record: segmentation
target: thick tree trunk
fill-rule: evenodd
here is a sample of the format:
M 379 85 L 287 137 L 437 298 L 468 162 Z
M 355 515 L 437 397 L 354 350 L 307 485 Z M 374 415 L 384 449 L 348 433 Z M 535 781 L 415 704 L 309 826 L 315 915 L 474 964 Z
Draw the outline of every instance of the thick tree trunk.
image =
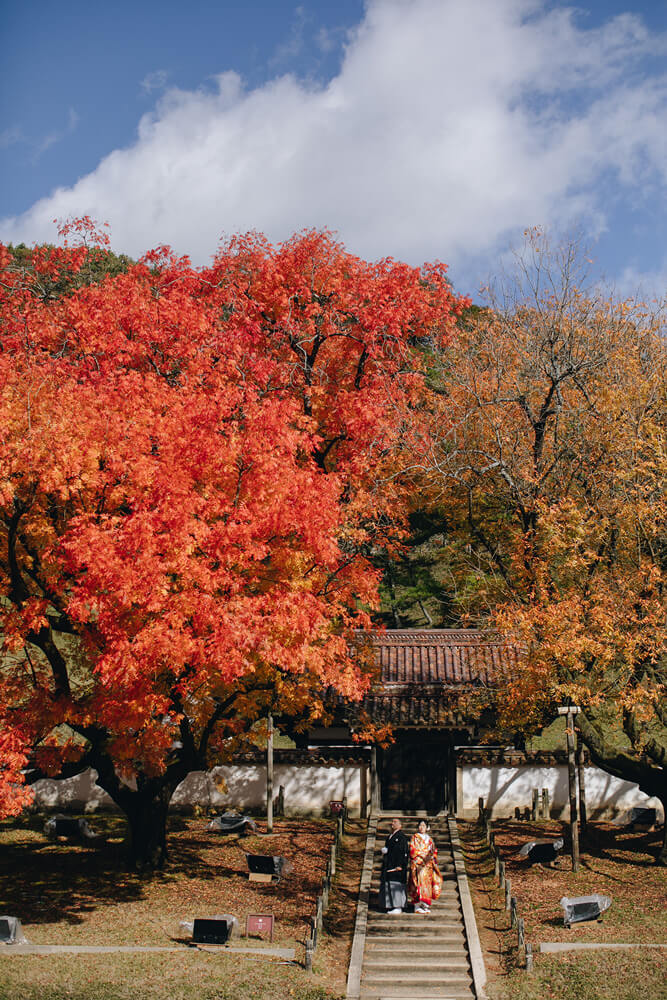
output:
M 135 789 L 120 780 L 110 759 L 98 754 L 95 764 L 98 774 L 97 782 L 110 796 L 126 817 L 128 825 L 128 859 L 130 867 L 136 870 L 146 872 L 161 869 L 167 860 L 166 829 L 169 806 L 174 790 L 188 772 L 184 764 L 173 765 L 162 775 L 149 778 L 142 774 L 137 775 Z
M 130 866 L 139 871 L 150 871 L 163 868 L 167 858 L 166 829 L 169 804 L 173 792 L 173 788 L 150 781 L 147 786 L 132 793 L 131 802 L 124 808 L 129 828 L 128 855 Z

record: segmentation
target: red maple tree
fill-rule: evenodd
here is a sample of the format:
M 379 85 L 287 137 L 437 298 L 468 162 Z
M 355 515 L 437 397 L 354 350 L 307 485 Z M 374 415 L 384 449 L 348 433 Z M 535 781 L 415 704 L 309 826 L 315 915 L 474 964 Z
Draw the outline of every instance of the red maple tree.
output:
M 369 680 L 363 663 L 349 654 L 351 631 L 367 624 L 378 581 L 367 555 L 375 539 L 401 527 L 406 498 L 398 471 L 420 439 L 413 411 L 424 383 L 419 342 L 447 340 L 462 302 L 453 296 L 441 264 L 417 270 L 388 260 L 372 265 L 349 254 L 326 232 L 306 232 L 275 248 L 257 235 L 231 241 L 205 270 L 161 247 L 118 273 L 88 279 L 89 246 L 38 247 L 26 258 L 0 246 L 0 487 L 2 663 L 0 669 L 0 815 L 19 811 L 26 802 L 25 777 L 74 774 L 92 765 L 102 786 L 128 817 L 133 863 L 147 868 L 164 862 L 166 813 L 173 791 L 190 770 L 208 768 L 232 738 L 268 711 L 302 725 L 321 712 L 326 687 L 352 699 L 361 697 Z M 95 239 L 95 229 L 87 219 L 65 231 Z

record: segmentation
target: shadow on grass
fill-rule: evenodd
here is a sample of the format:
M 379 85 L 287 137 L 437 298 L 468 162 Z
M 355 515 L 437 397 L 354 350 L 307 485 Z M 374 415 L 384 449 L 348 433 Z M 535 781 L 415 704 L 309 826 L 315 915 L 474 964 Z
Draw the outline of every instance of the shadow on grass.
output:
M 49 841 L 42 832 L 46 817 L 32 814 L 15 823 L 0 825 L 5 834 L 0 867 L 0 913 L 18 913 L 24 923 L 35 924 L 66 923 L 74 925 L 84 922 L 87 914 L 101 907 L 138 901 L 146 897 L 148 885 L 172 883 L 187 880 L 205 881 L 247 876 L 246 853 L 282 854 L 294 862 L 295 872 L 278 883 L 255 886 L 256 895 L 268 901 L 279 893 L 284 899 L 315 900 L 320 888 L 328 845 L 313 842 L 313 833 L 331 834 L 331 827 L 286 820 L 272 836 L 222 837 L 204 829 L 208 820 L 189 820 L 177 815 L 170 815 L 167 834 L 168 860 L 164 870 L 148 875 L 128 870 L 125 842 L 126 824 L 121 816 L 102 814 L 86 817 L 99 840 L 93 845 Z

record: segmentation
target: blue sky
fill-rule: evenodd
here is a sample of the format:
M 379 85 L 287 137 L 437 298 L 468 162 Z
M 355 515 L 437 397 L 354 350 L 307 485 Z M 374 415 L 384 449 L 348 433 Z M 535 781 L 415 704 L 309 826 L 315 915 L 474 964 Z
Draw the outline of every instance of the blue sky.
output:
M 640 283 L 650 295 L 667 293 L 667 0 L 584 2 L 577 6 L 534 0 L 344 0 L 334 3 L 117 1 L 113 4 L 43 0 L 1 1 L 0 239 L 31 242 L 56 238 L 52 219 L 85 214 L 110 223 L 114 249 L 136 254 L 165 241 L 201 264 L 210 258 L 221 236 L 256 228 L 277 241 L 306 226 L 333 228 L 350 250 L 372 259 L 389 255 L 415 262 L 437 258 L 448 262 L 456 288 L 474 294 L 524 229 L 538 224 L 561 230 L 583 230 L 592 243 L 596 267 L 625 292 Z

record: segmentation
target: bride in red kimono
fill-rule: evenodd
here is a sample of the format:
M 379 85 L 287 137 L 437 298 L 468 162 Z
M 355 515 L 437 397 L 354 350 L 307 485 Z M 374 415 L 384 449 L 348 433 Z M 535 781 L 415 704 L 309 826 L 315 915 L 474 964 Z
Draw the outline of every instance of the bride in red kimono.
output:
M 410 840 L 410 857 L 408 887 L 408 893 L 409 901 L 414 904 L 416 913 L 429 913 L 432 901 L 439 897 L 442 887 L 442 877 L 437 864 L 437 850 L 433 841 L 427 831 L 427 824 L 422 819 L 418 826 L 418 830 Z

